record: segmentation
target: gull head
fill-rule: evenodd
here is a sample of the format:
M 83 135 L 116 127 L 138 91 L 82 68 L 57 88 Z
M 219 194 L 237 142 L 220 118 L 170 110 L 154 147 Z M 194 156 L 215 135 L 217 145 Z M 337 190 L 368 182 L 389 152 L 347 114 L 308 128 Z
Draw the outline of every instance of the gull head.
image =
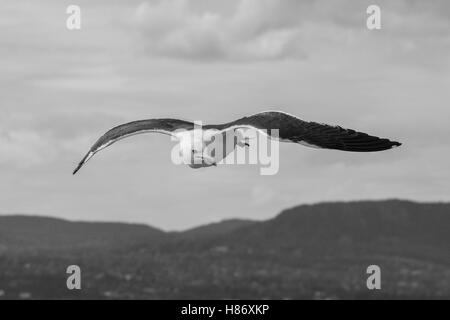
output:
M 217 166 L 216 162 L 214 158 L 206 154 L 201 151 L 197 152 L 194 150 L 192 150 L 192 155 L 191 160 L 188 164 L 189 167 L 195 169 L 206 167 Z

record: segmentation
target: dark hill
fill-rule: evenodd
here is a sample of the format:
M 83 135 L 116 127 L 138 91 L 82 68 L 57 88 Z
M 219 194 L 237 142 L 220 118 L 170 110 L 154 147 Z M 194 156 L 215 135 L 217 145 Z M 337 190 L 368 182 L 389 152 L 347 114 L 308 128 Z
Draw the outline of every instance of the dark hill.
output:
M 274 219 L 236 231 L 232 235 L 235 242 L 251 243 L 266 246 L 291 246 L 306 245 L 312 242 L 320 244 L 321 242 L 342 241 L 353 242 L 363 245 L 374 241 L 394 239 L 401 241 L 419 245 L 426 245 L 450 249 L 450 204 L 444 203 L 419 203 L 397 200 L 371 201 L 328 203 L 298 206 L 284 211 Z
M 118 223 L 88 222 L 74 222 L 61 219 L 43 217 L 14 215 L 15 216 L 0 216 L 0 244 L 5 246 L 17 248 L 42 248 L 53 249 L 82 248 L 111 247 L 146 242 L 150 242 L 165 236 L 163 231 L 145 225 Z
M 173 235 L 179 237 L 183 239 L 194 239 L 208 237 L 214 237 L 222 235 L 228 234 L 243 227 L 251 226 L 257 223 L 256 221 L 240 219 L 231 219 L 205 225 L 186 230 L 186 231 L 174 233 Z
M 262 222 L 234 220 L 208 225 L 183 232 L 167 233 L 147 226 L 116 223 L 71 222 L 58 219 L 18 216 L 0 217 L 0 291 L 6 299 L 27 296 L 34 298 L 139 298 L 162 299 L 223 299 L 304 298 L 308 299 L 343 298 L 385 299 L 390 298 L 450 298 L 450 203 L 419 203 L 397 200 L 326 203 L 303 205 L 286 210 L 273 219 Z M 82 267 L 84 288 L 80 293 L 69 292 L 65 286 L 66 266 L 76 263 Z M 367 267 L 373 264 L 380 266 L 382 273 L 382 291 L 369 291 L 366 286 Z

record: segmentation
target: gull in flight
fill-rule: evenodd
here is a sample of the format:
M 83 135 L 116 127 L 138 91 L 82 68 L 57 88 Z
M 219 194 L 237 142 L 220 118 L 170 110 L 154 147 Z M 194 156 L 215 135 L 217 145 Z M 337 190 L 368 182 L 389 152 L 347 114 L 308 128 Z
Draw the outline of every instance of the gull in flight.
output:
M 196 126 L 193 122 L 175 119 L 152 119 L 136 121 L 120 125 L 106 132 L 92 147 L 73 172 L 74 175 L 98 152 L 120 140 L 137 134 L 155 132 L 170 135 L 180 142 L 180 155 L 191 168 L 207 167 L 214 166 L 221 160 L 216 158 L 207 152 L 207 146 L 220 135 L 225 136 L 227 132 L 231 131 L 235 132 L 244 129 L 251 129 L 259 131 L 279 141 L 296 143 L 311 147 L 356 152 L 373 152 L 387 150 L 401 145 L 401 143 L 387 139 L 374 136 L 353 130 L 314 122 L 308 122 L 286 113 L 278 111 L 266 111 L 223 124 L 202 126 L 200 135 L 194 134 Z M 237 146 L 249 146 L 249 140 L 243 134 L 238 132 L 233 144 L 233 149 Z M 279 134 L 276 138 L 272 133 L 272 129 L 277 129 Z M 231 151 L 227 150 L 225 156 Z

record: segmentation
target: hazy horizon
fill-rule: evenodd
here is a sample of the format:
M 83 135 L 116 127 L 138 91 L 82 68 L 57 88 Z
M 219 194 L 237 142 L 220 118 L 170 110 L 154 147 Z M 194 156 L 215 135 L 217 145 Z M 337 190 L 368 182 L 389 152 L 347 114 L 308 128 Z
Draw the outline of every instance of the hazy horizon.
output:
M 305 203 L 296 205 L 282 209 L 273 215 L 263 219 L 248 219 L 237 216 L 235 217 L 231 216 L 225 218 L 198 224 L 199 225 L 191 225 L 183 228 L 171 229 L 164 228 L 145 222 L 139 222 L 119 220 L 109 220 L 105 219 L 95 220 L 88 220 L 90 219 L 82 220 L 75 219 L 68 217 L 68 218 L 57 216 L 41 214 L 25 213 L 10 213 L 0 212 L 0 217 L 19 217 L 42 218 L 59 219 L 70 222 L 79 222 L 102 223 L 122 223 L 136 225 L 145 225 L 166 232 L 173 232 L 186 231 L 211 224 L 215 224 L 233 220 L 260 222 L 268 221 L 277 217 L 284 211 L 296 208 L 302 206 L 312 206 L 324 204 L 344 203 L 349 204 L 349 203 L 372 202 L 388 202 L 393 201 L 408 202 L 420 204 L 449 204 L 450 202 L 446 201 L 419 201 L 408 199 L 385 198 L 387 199 L 364 199 L 341 201 L 329 201 Z
M 72 220 L 144 223 L 165 230 L 178 230 L 231 218 L 265 220 L 295 205 L 328 201 L 398 198 L 419 201 L 450 201 L 449 137 L 450 95 L 450 1 L 375 1 L 382 9 L 382 30 L 370 31 L 366 28 L 366 8 L 374 1 L 214 0 L 125 1 L 81 0 L 82 29 L 70 32 L 66 27 L 68 1 L 44 0 L 40 2 L 3 0 L 0 15 L 0 80 L 2 91 L 0 98 L 0 212 L 53 216 Z M 380 153 L 362 154 L 312 149 L 292 144 L 280 145 L 280 172 L 273 176 L 260 176 L 258 166 L 222 166 L 198 170 L 172 164 L 170 154 L 173 143 L 167 135 L 141 135 L 120 142 L 96 156 L 77 176 L 72 176 L 73 169 L 100 135 L 112 127 L 127 121 L 150 118 L 170 117 L 214 123 L 223 123 L 267 109 L 283 110 L 306 120 L 335 124 L 402 142 L 402 147 Z

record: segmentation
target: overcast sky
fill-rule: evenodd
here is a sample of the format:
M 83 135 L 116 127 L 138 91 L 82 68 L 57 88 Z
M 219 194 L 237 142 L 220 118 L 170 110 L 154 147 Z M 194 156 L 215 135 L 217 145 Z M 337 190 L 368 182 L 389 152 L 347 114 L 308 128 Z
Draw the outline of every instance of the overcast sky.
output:
M 141 222 L 165 229 L 179 229 L 232 217 L 262 219 L 273 217 L 283 209 L 298 204 L 332 200 L 403 198 L 418 200 L 450 200 L 450 89 L 450 1 L 374 1 L 224 0 L 110 1 L 103 0 L 49 1 L 1 0 L 0 23 L 0 212 L 48 215 L 72 219 Z M 100 135 L 110 128 L 123 122 L 154 117 L 175 117 L 212 123 L 222 123 L 266 109 L 279 109 L 296 115 L 303 119 L 339 125 L 404 142 L 402 148 L 374 154 L 360 154 L 312 149 L 285 143 L 280 148 L 280 170 L 276 176 L 260 176 L 258 166 L 227 166 L 198 170 L 172 164 L 170 154 L 173 144 L 166 135 L 143 135 L 124 140 L 99 154 L 76 177 L 71 174 L 76 164 Z M 370 31 L 366 28 L 366 7 L 371 4 L 379 4 L 382 11 L 382 30 Z M 82 28 L 78 32 L 66 29 L 66 7 L 78 3 L 82 12 Z

